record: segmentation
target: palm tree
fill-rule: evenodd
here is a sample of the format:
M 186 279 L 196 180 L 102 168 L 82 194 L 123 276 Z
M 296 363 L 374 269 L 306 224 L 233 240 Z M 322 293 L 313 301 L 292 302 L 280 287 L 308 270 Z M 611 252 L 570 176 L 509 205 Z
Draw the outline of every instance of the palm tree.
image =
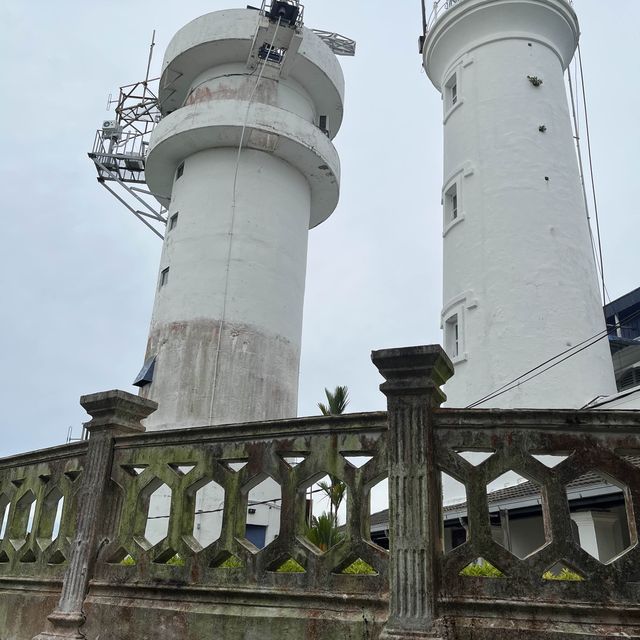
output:
M 326 387 L 325 389 L 325 393 L 328 405 L 321 402 L 317 404 L 323 415 L 327 416 L 334 415 L 339 415 L 343 414 L 349 402 L 348 391 L 348 387 L 344 386 L 337 386 L 332 394 Z
M 326 551 L 343 539 L 344 535 L 338 531 L 333 517 L 325 512 L 318 517 L 313 517 L 311 526 L 307 530 L 307 538 L 321 550 Z
M 329 515 L 337 527 L 338 521 L 338 511 L 346 495 L 346 487 L 345 483 L 330 475 L 330 482 L 323 481 L 317 482 L 318 486 L 326 495 L 329 499 Z
M 329 542 L 329 546 L 339 541 L 339 535 L 336 530 L 338 526 L 338 511 L 346 495 L 346 484 L 330 474 L 330 482 L 318 481 L 318 486 L 326 495 L 329 499 L 329 514 L 324 513 L 318 518 L 313 518 L 310 538 L 317 537 L 323 544 L 315 543 L 321 548 Z M 343 414 L 349 402 L 348 387 L 344 386 L 337 386 L 333 392 L 325 388 L 325 393 L 327 400 L 327 404 L 320 402 L 318 406 L 324 416 L 333 416 Z

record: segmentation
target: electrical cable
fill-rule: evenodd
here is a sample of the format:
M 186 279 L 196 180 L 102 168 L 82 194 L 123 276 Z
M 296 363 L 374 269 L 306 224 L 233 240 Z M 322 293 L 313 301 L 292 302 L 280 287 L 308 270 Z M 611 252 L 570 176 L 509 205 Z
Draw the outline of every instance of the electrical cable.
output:
M 247 506 L 257 506 L 274 503 L 282 501 L 282 498 L 276 498 L 268 500 L 254 502 L 250 502 Z M 219 513 L 224 511 L 224 507 L 211 510 L 200 510 L 195 512 L 196 515 Z M 147 518 L 147 520 L 166 519 L 170 517 L 169 515 L 162 515 L 160 516 L 152 516 Z M 309 495 L 325 491 L 322 489 L 310 490 Z M 279 506 L 274 504 L 273 506 L 277 508 L 282 508 Z
M 599 214 L 594 175 L 591 140 L 587 103 L 583 66 L 580 46 L 579 43 L 577 48 L 584 108 L 585 126 L 587 141 L 588 154 L 592 192 L 596 222 L 597 237 L 600 260 L 600 270 L 602 279 L 603 293 L 603 301 L 606 301 L 606 290 L 604 268 L 602 249 L 600 225 L 599 220 Z
M 575 77 L 575 94 L 574 91 L 573 80 L 570 67 L 567 70 L 573 120 L 574 122 L 574 135 L 577 151 L 577 155 L 579 166 L 580 178 L 584 201 L 589 233 L 593 256 L 597 274 L 599 279 L 602 283 L 603 289 L 602 303 L 606 305 L 607 301 L 611 302 L 611 298 L 605 284 L 604 275 L 602 269 L 603 260 L 602 255 L 597 249 L 592 227 L 586 185 L 581 145 L 580 124 L 579 118 L 580 110 L 575 98 L 578 94 L 578 76 L 576 72 Z M 573 65 L 577 68 L 577 57 Z M 587 99 L 583 94 L 583 102 Z
M 212 387 L 209 416 L 209 422 L 211 422 L 213 415 L 214 403 L 217 387 L 218 373 L 222 335 L 226 316 L 230 275 L 230 264 L 231 260 L 235 225 L 235 218 L 237 199 L 237 189 L 241 154 L 252 105 L 253 101 L 267 64 L 269 53 L 273 48 L 281 23 L 281 19 L 279 17 L 269 49 L 266 53 L 257 79 L 249 98 L 244 122 L 242 127 L 235 168 L 233 184 L 231 211 L 231 223 L 228 235 L 229 241 L 226 264 L 225 286 L 223 297 L 223 306 L 219 325 L 213 374 Z M 255 43 L 257 35 L 253 38 Z
M 581 140 L 579 124 L 579 108 L 576 103 L 577 89 L 577 74 L 576 77 L 576 90 L 574 95 L 573 82 L 570 65 L 567 69 L 569 90 L 570 91 L 571 107 L 574 125 L 574 138 L 576 146 L 580 178 L 588 227 L 593 257 L 598 277 L 600 280 L 601 276 L 595 240 L 591 224 L 591 219 L 585 179 L 584 166 L 580 141 Z M 577 59 L 574 64 L 577 66 Z M 603 299 L 603 304 L 607 302 Z
M 478 404 L 482 403 L 495 393 L 514 383 L 539 369 L 549 363 L 583 345 L 604 333 L 608 335 L 609 330 L 607 328 L 606 332 L 601 332 L 559 353 L 519 376 L 501 386 L 497 389 L 471 404 L 465 408 L 472 408 Z
M 622 320 L 604 330 L 547 360 L 527 372 L 508 382 L 489 394 L 467 406 L 466 409 L 471 409 L 492 400 L 517 387 L 527 383 L 542 374 L 590 347 L 606 337 L 614 330 L 619 329 L 622 325 Z M 625 322 L 629 322 L 640 316 L 640 310 L 627 318 L 625 318 Z M 548 364 L 551 365 L 540 371 L 537 370 Z

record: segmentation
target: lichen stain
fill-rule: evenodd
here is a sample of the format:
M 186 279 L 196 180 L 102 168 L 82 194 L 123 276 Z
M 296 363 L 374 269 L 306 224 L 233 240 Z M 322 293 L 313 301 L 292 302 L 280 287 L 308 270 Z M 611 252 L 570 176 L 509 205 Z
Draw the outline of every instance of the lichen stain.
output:
M 249 82 L 249 75 L 246 80 L 240 82 L 228 83 L 220 82 L 218 78 L 213 89 L 210 83 L 204 84 L 193 89 L 185 101 L 184 106 L 188 106 L 199 103 L 204 103 L 223 100 L 233 100 L 248 101 L 251 97 L 253 101 L 271 105 L 277 105 L 277 92 L 278 82 L 264 78 L 256 88 L 255 82 Z

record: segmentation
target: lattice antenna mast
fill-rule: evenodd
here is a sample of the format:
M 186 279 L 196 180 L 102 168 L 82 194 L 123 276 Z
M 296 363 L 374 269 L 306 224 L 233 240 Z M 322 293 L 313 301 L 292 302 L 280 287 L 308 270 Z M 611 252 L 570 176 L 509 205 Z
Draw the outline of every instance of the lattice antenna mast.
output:
M 101 128 L 96 133 L 92 150 L 89 154 L 95 165 L 98 173 L 98 182 L 132 213 L 162 239 L 166 222 L 166 208 L 169 199 L 161 194 L 153 194 L 147 189 L 137 185 L 146 185 L 145 172 L 146 156 L 151 132 L 161 117 L 157 94 L 151 87 L 159 78 L 149 79 L 155 44 L 155 29 L 152 36 L 144 81 L 121 86 L 115 110 L 116 120 L 105 120 Z
M 134 215 L 162 239 L 167 222 L 167 209 L 170 203 L 170 195 L 154 193 L 147 188 L 145 169 L 150 137 L 155 126 L 162 118 L 157 85 L 159 78 L 150 78 L 156 34 L 154 29 L 151 41 L 144 80 L 120 87 L 118 100 L 108 99 L 107 108 L 115 103 L 115 119 L 106 119 L 96 133 L 92 149 L 88 154 L 94 163 L 98 174 L 98 182 Z M 262 42 L 270 42 L 271 32 L 262 35 L 259 41 L 257 31 L 247 65 L 255 69 L 265 57 L 268 63 L 284 65 L 288 49 L 277 42 L 268 52 Z M 260 7 L 247 7 L 257 10 L 264 16 L 275 14 L 280 11 L 286 20 L 289 14 L 295 15 L 293 27 L 302 35 L 304 6 L 297 0 L 263 0 Z M 318 30 L 313 30 L 338 56 L 355 56 L 356 42 L 335 32 Z M 165 99 L 165 113 L 171 112 Z

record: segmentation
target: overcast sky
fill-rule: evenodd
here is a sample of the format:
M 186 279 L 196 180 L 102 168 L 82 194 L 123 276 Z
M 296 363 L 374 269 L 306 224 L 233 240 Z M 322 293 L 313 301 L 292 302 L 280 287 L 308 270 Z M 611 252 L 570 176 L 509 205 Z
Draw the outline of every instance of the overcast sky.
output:
M 0 456 L 65 442 L 69 425 L 77 436 L 86 415 L 78 403 L 79 395 L 115 388 L 135 391 L 129 384 L 142 365 L 162 243 L 96 183 L 94 167 L 87 157 L 97 127 L 107 116 L 106 97 L 121 85 L 143 79 L 151 31 L 157 29 L 157 48 L 152 70 L 159 72 L 163 51 L 173 34 L 188 21 L 208 11 L 239 6 L 231 0 L 135 0 L 83 1 L 7 0 L 0 4 L 2 76 L 0 175 L 3 193 L 0 326 Z M 358 41 L 357 57 L 342 59 L 347 88 L 344 126 L 335 141 L 343 166 L 341 202 L 333 217 L 310 234 L 299 407 L 301 415 L 315 414 L 325 386 L 349 385 L 352 411 L 383 410 L 385 402 L 377 387 L 380 379 L 370 360 L 371 349 L 440 342 L 442 122 L 440 97 L 423 73 L 416 43 L 420 28 L 420 0 L 389 2 L 378 0 L 306 0 L 305 21 L 309 27 L 338 31 Z M 639 0 L 575 0 L 583 32 L 582 41 L 608 287 L 613 298 L 638 286 L 637 150 L 640 146 L 636 46 L 640 9 Z

